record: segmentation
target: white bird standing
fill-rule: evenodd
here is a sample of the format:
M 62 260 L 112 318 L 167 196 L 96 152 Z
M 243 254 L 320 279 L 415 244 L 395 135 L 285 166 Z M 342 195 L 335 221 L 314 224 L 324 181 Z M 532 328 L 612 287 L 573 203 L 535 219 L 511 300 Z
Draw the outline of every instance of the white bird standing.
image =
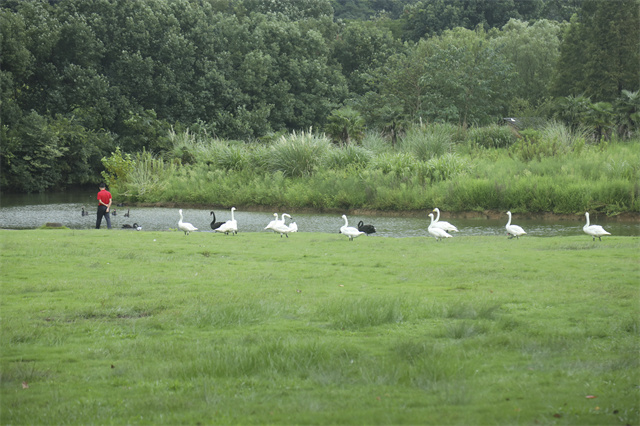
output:
M 436 241 L 438 241 L 443 238 L 449 238 L 453 237 L 444 230 L 444 229 L 434 226 L 436 223 L 434 219 L 433 213 L 429 213 L 428 217 L 429 216 L 431 220 L 430 224 L 428 228 L 428 232 L 433 236 L 435 237 Z
M 234 217 L 234 212 L 237 208 L 233 207 L 231 209 L 231 220 L 226 221 L 225 223 L 215 230 L 216 232 L 225 233 L 227 236 L 229 233 L 236 234 L 237 234 L 237 222 Z
M 178 228 L 183 231 L 184 231 L 185 235 L 188 235 L 190 232 L 195 231 L 198 229 L 190 223 L 184 222 L 183 221 L 183 213 L 181 208 L 179 211 L 180 219 L 178 223 Z
M 284 235 L 288 238 L 289 233 L 297 232 L 298 228 L 297 227 L 297 223 L 293 222 L 287 226 L 285 217 L 292 217 L 286 213 L 282 215 L 282 219 L 275 224 L 270 229 L 274 230 L 276 233 L 280 233 L 280 236 Z
M 509 218 L 508 222 L 505 227 L 507 231 L 507 233 L 511 236 L 508 238 L 512 238 L 515 236 L 518 240 L 519 236 L 526 234 L 526 233 L 520 226 L 511 224 L 512 216 L 511 212 L 509 211 L 508 210 L 507 214 Z
M 289 232 L 293 233 L 298 231 L 298 227 L 296 222 L 294 221 L 288 224 L 286 224 L 286 220 L 285 217 L 287 217 L 292 220 L 292 218 L 288 213 L 287 215 L 286 213 L 282 215 L 282 219 L 285 224 L 289 227 L 291 231 Z
M 274 219 L 265 226 L 264 229 L 269 229 L 273 230 L 273 227 L 277 225 L 279 221 L 278 218 L 278 213 L 274 213 L 272 216 L 276 218 Z
M 340 229 L 340 233 L 344 234 L 344 235 L 348 236 L 350 241 L 359 236 L 365 234 L 365 232 L 359 231 L 357 228 L 348 226 L 348 220 L 346 215 L 342 215 L 343 220 L 344 219 L 345 223 Z
M 612 235 L 601 226 L 599 225 L 590 225 L 589 214 L 588 212 L 585 213 L 586 219 L 586 223 L 583 227 L 583 231 L 587 234 L 593 237 L 594 242 L 596 237 L 601 241 L 601 237 L 607 235 Z
M 436 208 L 435 207 L 433 211 L 437 213 L 437 216 L 434 221 L 432 226 L 442 229 L 448 232 L 459 232 L 457 228 L 453 225 L 448 222 L 444 221 L 440 221 L 440 210 Z

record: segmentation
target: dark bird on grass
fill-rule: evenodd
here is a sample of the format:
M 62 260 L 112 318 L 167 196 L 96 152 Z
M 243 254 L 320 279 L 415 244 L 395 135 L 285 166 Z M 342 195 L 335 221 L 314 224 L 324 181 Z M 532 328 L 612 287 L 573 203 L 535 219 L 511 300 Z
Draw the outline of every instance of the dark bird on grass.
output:
M 360 220 L 357 227 L 359 231 L 363 232 L 368 235 L 369 234 L 376 233 L 376 230 L 374 226 L 370 224 L 364 224 L 362 220 Z
M 86 208 L 82 207 L 81 215 L 83 216 L 87 216 L 90 214 L 84 209 Z
M 116 216 L 117 214 L 116 210 L 114 210 L 116 209 L 112 210 L 111 214 L 112 216 Z
M 210 214 L 213 218 L 211 224 L 211 229 L 215 230 L 217 229 L 225 223 L 225 222 L 218 221 L 220 222 L 216 222 L 216 217 L 214 211 L 211 211 Z
M 129 210 L 128 208 L 127 213 L 124 214 L 124 217 L 130 217 L 130 208 Z
M 142 228 L 136 223 L 132 224 L 134 225 L 124 224 L 123 223 L 122 228 L 129 229 L 135 229 L 140 230 Z M 138 229 L 139 227 L 140 229 Z

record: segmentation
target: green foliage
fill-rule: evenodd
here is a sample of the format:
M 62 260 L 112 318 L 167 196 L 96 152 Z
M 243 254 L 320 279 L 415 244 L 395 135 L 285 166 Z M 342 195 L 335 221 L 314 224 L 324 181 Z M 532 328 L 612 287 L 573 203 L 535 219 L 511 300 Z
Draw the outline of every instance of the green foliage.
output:
M 469 128 L 467 139 L 472 143 L 480 147 L 487 148 L 507 148 L 514 144 L 517 140 L 517 134 L 510 126 L 501 126 L 495 124 L 487 126 Z
M 492 41 L 500 50 L 507 60 L 514 66 L 514 70 L 518 76 L 519 83 L 514 91 L 515 96 L 531 105 L 538 105 L 549 96 L 549 82 L 552 78 L 560 53 L 559 48 L 560 44 L 561 26 L 558 22 L 547 20 L 540 20 L 531 24 L 521 20 L 511 19 L 502 29 L 498 36 Z
M 441 156 L 432 158 L 426 162 L 423 171 L 422 168 L 420 174 L 428 178 L 429 181 L 434 182 L 452 180 L 464 174 L 472 171 L 472 166 L 464 159 L 453 153 L 448 153 Z
M 640 53 L 637 47 L 637 41 L 640 36 L 640 13 L 636 0 L 623 0 L 614 2 L 586 0 L 578 17 L 572 18 L 570 26 L 566 30 L 562 43 L 560 59 L 557 66 L 553 92 L 556 96 L 583 95 L 598 101 L 611 102 L 620 96 L 621 90 L 637 91 L 639 87 L 638 76 L 640 72 Z
M 362 147 L 353 145 L 347 145 L 340 149 L 332 149 L 328 151 L 324 159 L 323 164 L 326 167 L 332 169 L 345 169 L 350 167 L 361 168 L 365 168 L 370 162 L 373 155 L 370 151 Z
M 436 123 L 431 125 L 415 126 L 408 130 L 405 136 L 401 138 L 399 146 L 400 150 L 411 153 L 416 158 L 422 161 L 426 161 L 434 157 L 441 156 L 451 151 L 452 147 L 452 142 L 451 138 L 454 133 L 455 126 Z
M 233 170 L 277 171 L 263 148 L 229 147 L 211 140 L 272 141 L 296 129 L 323 128 L 336 140 L 364 142 L 365 131 L 378 132 L 391 143 L 375 140 L 375 152 L 394 151 L 399 141 L 417 122 L 453 123 L 459 129 L 451 142 L 457 143 L 468 127 L 487 125 L 513 113 L 547 117 L 546 106 L 561 96 L 554 116 L 575 130 L 584 124 L 593 128 L 595 139 L 625 138 L 632 138 L 637 129 L 638 54 L 638 9 L 634 0 L 613 2 L 583 1 L 442 0 L 403 2 L 395 0 L 356 3 L 315 0 L 170 1 L 145 0 L 126 2 L 72 1 L 4 1 L 0 7 L 0 111 L 2 146 L 0 184 L 9 190 L 38 191 L 97 180 L 102 159 L 119 146 L 127 153 L 150 151 L 180 164 Z M 346 15 L 378 14 L 367 21 L 341 21 L 331 8 Z M 175 142 L 169 132 L 172 127 L 178 135 L 189 128 L 195 141 Z M 415 145 L 421 162 L 429 160 L 431 147 Z M 556 24 L 574 12 L 581 12 L 568 24 Z M 480 138 L 479 146 L 494 146 L 489 136 Z
M 126 175 L 126 180 L 116 179 L 117 187 L 120 196 L 125 197 L 134 202 L 145 199 L 150 194 L 156 193 L 163 190 L 169 183 L 171 177 L 175 174 L 176 170 L 175 164 L 169 162 L 165 162 L 160 158 L 146 151 L 137 154 L 135 160 L 131 160 L 130 156 L 124 160 L 121 155 L 118 158 L 119 150 L 112 155 L 112 162 L 115 155 L 117 166 L 127 168 Z
M 350 107 L 343 107 L 332 112 L 325 127 L 326 133 L 334 140 L 347 145 L 351 143 L 352 141 L 357 144 L 361 141 L 364 135 L 364 121 L 359 112 Z
M 136 164 L 130 153 L 122 153 L 120 147 L 116 147 L 116 151 L 112 152 L 110 157 L 103 157 L 102 162 L 105 169 L 101 174 L 106 184 L 111 188 L 115 189 L 119 187 L 123 187 L 129 180 L 131 172 L 133 171 Z
M 4 189 L 25 192 L 41 192 L 51 188 L 62 188 L 72 184 L 85 184 L 97 179 L 100 154 L 104 149 L 108 149 L 112 143 L 111 137 L 105 133 L 88 131 L 75 120 L 60 116 L 50 119 L 35 112 L 31 112 L 20 119 L 18 126 L 12 127 L 3 126 L 1 135 L 2 139 L 0 146 L 1 161 L 0 182 Z
M 302 131 L 298 133 L 294 132 L 288 136 L 284 136 L 275 144 L 271 147 L 269 161 L 269 166 L 271 171 L 281 171 L 285 176 L 298 177 L 311 175 L 319 164 L 321 164 L 322 159 L 329 149 L 330 145 L 330 141 L 322 135 L 315 134 L 311 130 L 307 132 Z

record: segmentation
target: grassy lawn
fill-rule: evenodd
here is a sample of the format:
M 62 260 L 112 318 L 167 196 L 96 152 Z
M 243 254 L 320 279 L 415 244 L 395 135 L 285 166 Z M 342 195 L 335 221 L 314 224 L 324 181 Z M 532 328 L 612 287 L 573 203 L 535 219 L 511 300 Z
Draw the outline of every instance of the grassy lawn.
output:
M 594 242 L 587 236 L 548 238 L 464 237 L 449 239 L 361 237 L 352 242 L 339 234 L 299 233 L 284 239 L 272 233 L 240 233 L 236 237 L 206 233 L 112 231 L 33 230 L 0 232 L 1 285 L 0 302 L 0 424 L 507 424 L 637 425 L 640 421 L 640 292 L 640 237 L 610 237 Z

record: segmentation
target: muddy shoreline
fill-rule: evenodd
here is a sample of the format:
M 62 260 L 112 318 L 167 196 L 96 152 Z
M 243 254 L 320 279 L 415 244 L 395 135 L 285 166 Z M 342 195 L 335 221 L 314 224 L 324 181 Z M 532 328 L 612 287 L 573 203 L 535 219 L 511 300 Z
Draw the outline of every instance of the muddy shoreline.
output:
M 275 212 L 284 208 L 301 213 L 336 213 L 352 215 L 400 217 L 419 217 L 427 215 L 430 211 L 420 210 L 389 211 L 365 209 L 352 209 L 348 210 L 332 209 L 297 208 L 265 206 L 247 206 L 237 205 L 237 209 L 254 212 Z M 507 212 L 496 210 L 479 211 L 449 212 L 441 211 L 441 218 L 484 219 L 503 219 Z M 210 209 L 220 210 L 230 208 L 225 206 L 195 203 L 159 202 L 157 203 L 126 203 L 125 206 L 148 207 Z M 536 212 L 534 213 L 515 213 L 514 217 L 542 220 L 567 221 L 583 220 L 585 214 L 558 214 L 550 212 Z M 640 212 L 625 212 L 610 216 L 603 213 L 592 211 L 590 215 L 592 219 L 602 217 L 610 221 L 634 223 L 640 223 Z

